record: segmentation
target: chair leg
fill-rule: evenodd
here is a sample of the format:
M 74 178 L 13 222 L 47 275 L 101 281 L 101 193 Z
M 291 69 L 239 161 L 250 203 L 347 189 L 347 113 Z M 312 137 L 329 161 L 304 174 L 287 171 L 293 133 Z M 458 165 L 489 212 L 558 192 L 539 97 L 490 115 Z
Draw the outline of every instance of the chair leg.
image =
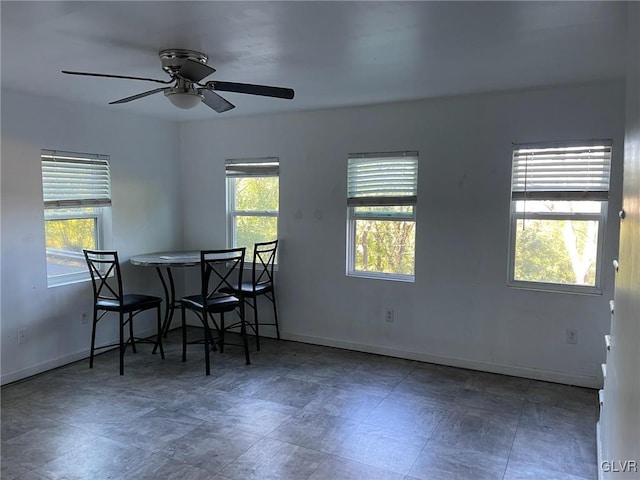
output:
M 133 329 L 133 316 L 131 312 L 130 311 L 128 320 L 129 326 L 129 332 L 130 340 L 132 347 L 132 349 L 133 353 L 137 353 Z
M 92 331 L 91 339 L 90 354 L 90 368 L 93 368 L 94 354 L 95 348 L 95 344 L 96 328 L 98 320 L 97 315 L 97 310 L 98 309 L 94 308 L 93 320 Z
M 124 375 L 124 355 L 125 351 L 124 336 L 124 316 L 122 312 L 119 312 L 119 335 L 120 347 L 119 351 L 120 361 L 120 375 Z
M 245 316 L 245 303 L 244 299 L 241 299 L 240 304 L 241 333 L 242 334 L 244 349 L 245 353 L 246 365 L 250 365 L 250 361 L 248 341 L 247 336 Z
M 255 326 L 256 344 L 257 351 L 260 351 L 259 327 L 258 314 L 258 297 L 256 294 L 253 298 L 254 323 Z
M 276 326 L 277 339 L 280 340 L 280 336 L 277 311 L 276 299 L 275 288 L 273 288 L 271 294 L 272 292 L 272 296 L 271 300 L 273 305 L 274 316 L 275 328 Z
M 210 375 L 210 344 L 212 343 L 211 332 L 209 326 L 207 313 L 204 309 L 202 313 L 202 318 L 204 326 L 204 337 L 205 357 L 206 375 Z
M 163 347 L 162 336 L 162 329 L 161 312 L 160 305 L 158 305 L 157 310 L 157 338 L 156 347 L 159 346 L 162 360 L 163 359 L 165 358 Z
M 181 307 L 181 317 L 182 321 L 181 325 L 182 327 L 182 362 L 186 362 L 187 337 L 186 322 L 186 317 L 185 319 L 186 314 L 184 305 L 182 306 Z
M 225 335 L 225 319 L 224 312 L 220 313 L 220 338 L 219 343 L 220 349 L 220 353 L 224 353 Z

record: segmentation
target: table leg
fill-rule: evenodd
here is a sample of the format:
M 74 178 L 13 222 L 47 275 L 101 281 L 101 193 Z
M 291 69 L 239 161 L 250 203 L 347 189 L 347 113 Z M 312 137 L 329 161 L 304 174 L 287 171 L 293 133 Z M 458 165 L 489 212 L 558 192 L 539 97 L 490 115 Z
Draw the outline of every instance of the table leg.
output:
M 170 267 L 166 267 L 166 272 L 169 285 L 167 287 L 167 281 L 160 267 L 155 267 L 162 285 L 165 297 L 165 313 L 164 320 L 162 324 L 162 334 L 164 338 L 166 338 L 172 321 L 176 304 L 175 295 L 175 286 L 173 276 Z M 158 347 L 154 347 L 153 352 L 155 354 Z

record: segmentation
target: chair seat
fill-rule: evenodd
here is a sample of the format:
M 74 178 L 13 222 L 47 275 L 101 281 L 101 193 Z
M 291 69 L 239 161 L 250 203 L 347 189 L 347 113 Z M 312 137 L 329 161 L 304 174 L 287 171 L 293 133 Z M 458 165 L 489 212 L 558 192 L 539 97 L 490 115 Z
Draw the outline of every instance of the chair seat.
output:
M 204 304 L 202 295 L 194 295 L 183 297 L 180 302 L 187 308 L 198 309 L 206 308 L 207 311 L 212 312 L 225 312 L 232 311 L 239 305 L 240 300 L 236 297 L 227 293 L 217 293 L 206 299 L 206 305 Z
M 123 294 L 122 304 L 116 299 L 101 299 L 96 302 L 96 305 L 98 309 L 110 311 L 120 311 L 129 312 L 141 309 L 151 308 L 152 307 L 158 305 L 162 302 L 162 298 L 153 296 L 140 294 Z
M 264 294 L 273 291 L 273 286 L 271 283 L 257 284 L 254 291 L 253 283 L 249 282 L 243 282 L 240 287 L 240 290 L 245 297 L 251 297 Z M 235 293 L 235 290 L 227 289 L 221 289 L 221 292 L 228 293 Z

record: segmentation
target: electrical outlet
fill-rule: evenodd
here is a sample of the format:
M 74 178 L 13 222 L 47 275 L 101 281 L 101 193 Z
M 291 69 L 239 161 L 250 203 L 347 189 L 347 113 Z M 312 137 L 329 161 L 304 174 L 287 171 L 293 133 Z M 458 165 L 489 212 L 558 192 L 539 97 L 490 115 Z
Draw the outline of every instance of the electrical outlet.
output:
M 85 312 L 83 312 L 81 316 L 81 324 L 85 325 L 88 324 L 88 314 Z
M 578 342 L 578 331 L 574 329 L 567 329 L 566 332 L 566 343 L 571 344 L 577 344 Z
M 391 323 L 393 323 L 395 319 L 395 313 L 393 309 L 389 308 L 388 307 L 385 311 L 385 318 L 386 322 Z
M 19 329 L 18 331 L 17 340 L 18 344 L 23 344 L 28 342 L 28 338 L 27 331 L 26 329 Z

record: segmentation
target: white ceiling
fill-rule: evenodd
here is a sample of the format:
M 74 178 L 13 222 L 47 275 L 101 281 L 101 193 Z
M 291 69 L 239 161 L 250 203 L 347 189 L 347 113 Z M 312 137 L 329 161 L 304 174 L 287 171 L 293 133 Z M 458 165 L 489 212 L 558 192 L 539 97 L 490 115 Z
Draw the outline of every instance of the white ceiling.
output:
M 295 100 L 284 100 L 232 93 L 222 94 L 238 108 L 220 115 L 202 104 L 189 111 L 178 110 L 159 94 L 109 108 L 176 120 L 207 119 L 259 113 L 293 111 L 377 103 L 620 77 L 624 76 L 626 33 L 626 3 L 620 2 L 315 2 L 173 1 L 85 2 L 1 2 L 1 88 L 106 106 L 111 101 L 155 88 L 158 84 L 129 80 L 66 76 L 59 72 L 63 69 L 167 79 L 156 53 L 163 48 L 181 48 L 203 51 L 209 55 L 209 64 L 218 70 L 209 79 L 283 86 L 295 89 Z

